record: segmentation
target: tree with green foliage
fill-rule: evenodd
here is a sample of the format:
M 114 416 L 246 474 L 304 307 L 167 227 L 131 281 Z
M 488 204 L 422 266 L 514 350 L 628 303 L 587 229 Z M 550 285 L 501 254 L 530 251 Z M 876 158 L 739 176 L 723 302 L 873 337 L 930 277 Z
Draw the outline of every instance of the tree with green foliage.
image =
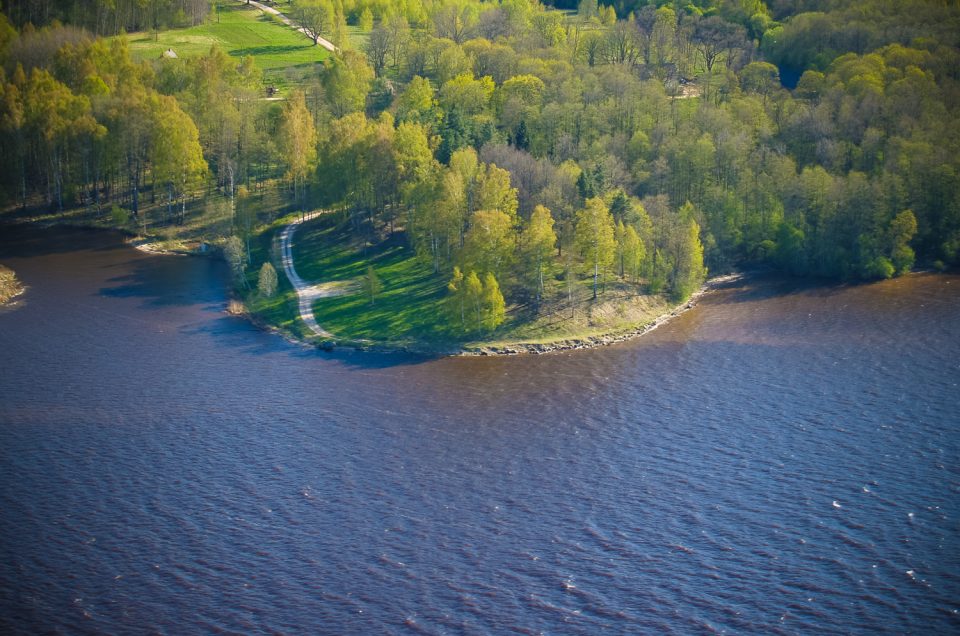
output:
M 599 280 L 601 275 L 605 275 L 607 270 L 613 262 L 615 254 L 614 223 L 606 204 L 601 198 L 595 197 L 587 200 L 584 208 L 577 212 L 576 220 L 575 240 L 578 250 L 592 271 L 593 285 L 593 299 L 597 298 Z
M 191 118 L 179 108 L 177 101 L 173 97 L 161 96 L 157 103 L 153 117 L 153 151 L 152 156 L 153 176 L 157 182 L 165 185 L 167 191 L 168 213 L 175 201 L 180 202 L 178 223 L 184 223 L 186 200 L 188 192 L 199 184 L 207 169 L 199 142 L 199 133 Z
M 554 231 L 554 220 L 549 209 L 541 205 L 537 205 L 525 226 L 522 237 L 522 250 L 528 281 L 531 277 L 535 282 L 535 300 L 538 307 L 544 292 L 544 273 L 548 260 L 556 247 L 557 237 Z
M 18 112 L 11 114 L 10 120 L 17 118 L 26 134 L 39 171 L 47 185 L 46 199 L 60 211 L 64 210 L 64 195 L 69 189 L 68 154 L 71 145 L 87 143 L 91 137 L 106 134 L 105 130 L 94 119 L 89 98 L 83 95 L 77 95 L 45 69 L 34 68 L 25 82 L 21 71 L 22 88 L 16 93 L 22 100 L 21 104 L 10 103 Z
M 481 281 L 475 271 L 470 271 L 465 278 L 463 285 L 463 292 L 466 305 L 472 309 L 476 319 L 474 325 L 474 330 L 479 330 L 483 323 L 483 286 Z
M 258 278 L 258 292 L 262 298 L 272 298 L 276 293 L 278 285 L 278 278 L 276 270 L 271 263 L 265 262 L 261 267 Z
M 676 228 L 672 246 L 671 260 L 673 264 L 670 289 L 671 295 L 678 301 L 686 300 L 705 280 L 707 271 L 703 263 L 703 246 L 700 239 L 700 227 L 695 218 L 695 208 L 687 201 L 679 212 L 680 222 Z
M 243 242 L 239 237 L 233 235 L 227 238 L 223 246 L 223 251 L 224 257 L 228 264 L 235 280 L 241 282 L 244 287 L 248 287 L 245 274 L 247 262 Z
M 320 38 L 332 33 L 335 18 L 333 4 L 328 0 L 291 0 L 291 18 L 317 46 Z
M 304 94 L 300 91 L 295 91 L 285 103 L 281 114 L 277 139 L 278 146 L 287 169 L 285 176 L 293 186 L 295 201 L 302 206 L 304 202 L 304 187 L 307 180 L 317 166 L 317 131 L 311 114 L 306 105 Z
M 478 210 L 471 215 L 469 229 L 465 235 L 462 256 L 465 265 L 480 271 L 488 271 L 502 277 L 512 264 L 516 242 L 516 234 L 513 221 L 508 215 L 498 210 Z
M 325 63 L 322 78 L 325 94 L 333 114 L 337 117 L 342 117 L 347 114 L 355 112 L 362 112 L 366 104 L 366 99 L 375 76 L 373 69 L 368 65 L 364 56 L 353 51 L 345 50 L 330 58 Z
M 622 275 L 635 282 L 639 279 L 646 259 L 646 249 L 642 240 L 633 225 L 627 224 L 625 227 L 620 239 L 619 251 L 621 259 Z
M 894 275 L 898 276 L 909 272 L 915 263 L 915 253 L 909 244 L 917 232 L 917 222 L 915 216 L 911 210 L 905 210 L 897 215 L 890 223 L 887 232 L 887 237 L 891 260 L 894 268 Z
M 372 31 L 374 24 L 374 16 L 369 6 L 365 6 L 360 13 L 357 19 L 357 25 L 360 30 L 364 32 Z
M 484 276 L 481 302 L 483 309 L 483 319 L 482 323 L 487 331 L 491 332 L 504 322 L 505 316 L 505 301 L 500 289 L 498 282 L 492 273 L 488 272 Z
M 476 186 L 472 206 L 477 210 L 497 210 L 503 213 L 508 217 L 515 219 L 518 205 L 517 196 L 517 189 L 511 186 L 510 172 L 493 164 L 489 164 L 479 170 L 476 179 Z
M 458 266 L 454 266 L 452 276 L 447 286 L 448 296 L 446 306 L 450 324 L 459 321 L 462 330 L 466 330 L 466 318 L 467 298 L 465 280 L 464 276 Z
M 398 122 L 414 122 L 426 126 L 428 130 L 433 131 L 439 123 L 440 113 L 434 93 L 434 89 L 430 80 L 416 75 L 396 99 L 396 114 Z

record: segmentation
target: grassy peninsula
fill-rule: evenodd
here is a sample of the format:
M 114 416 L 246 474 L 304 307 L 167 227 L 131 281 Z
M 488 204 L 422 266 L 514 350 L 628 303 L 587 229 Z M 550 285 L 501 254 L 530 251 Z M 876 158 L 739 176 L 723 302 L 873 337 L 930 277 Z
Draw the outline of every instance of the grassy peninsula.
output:
M 494 329 L 464 327 L 456 305 L 451 302 L 447 279 L 431 269 L 430 263 L 405 248 L 405 239 L 400 233 L 375 244 L 359 244 L 352 238 L 347 215 L 327 214 L 306 223 L 297 232 L 293 252 L 298 274 L 309 281 L 335 286 L 338 293 L 315 301 L 312 307 L 317 322 L 335 335 L 332 341 L 365 347 L 438 352 L 542 351 L 602 344 L 636 332 L 686 304 L 663 294 L 645 294 L 645 287 L 612 280 L 597 302 L 591 298 L 591 289 L 578 281 L 568 286 L 560 273 L 552 275 L 540 306 L 517 304 L 505 306 L 505 321 Z M 249 307 L 260 318 L 301 339 L 317 341 L 297 317 L 296 292 L 285 281 L 276 297 L 268 299 L 253 294 Z M 372 266 L 381 288 L 371 295 L 368 276 Z
M 377 0 L 283 0 L 269 5 L 293 20 L 293 29 L 276 16 L 239 0 L 177 3 L 96 0 L 88 12 L 65 0 L 52 0 L 39 12 L 36 3 L 14 2 L 0 18 L 0 201 L 13 218 L 115 227 L 134 235 L 140 247 L 224 254 L 232 269 L 235 293 L 257 320 L 302 338 L 329 332 L 335 340 L 380 346 L 451 349 L 588 339 L 636 329 L 687 301 L 708 276 L 755 264 L 802 276 L 866 282 L 901 275 L 917 265 L 946 269 L 960 262 L 960 81 L 960 9 L 953 3 L 876 0 L 816 3 L 814 8 L 787 2 L 706 0 L 684 3 L 634 1 L 440 0 L 387 3 Z M 299 227 L 292 257 L 310 296 L 304 298 L 287 282 L 277 236 L 292 218 L 322 210 L 334 211 Z M 320 37 L 333 43 L 332 52 L 314 44 Z M 317 325 L 303 323 L 303 304 Z

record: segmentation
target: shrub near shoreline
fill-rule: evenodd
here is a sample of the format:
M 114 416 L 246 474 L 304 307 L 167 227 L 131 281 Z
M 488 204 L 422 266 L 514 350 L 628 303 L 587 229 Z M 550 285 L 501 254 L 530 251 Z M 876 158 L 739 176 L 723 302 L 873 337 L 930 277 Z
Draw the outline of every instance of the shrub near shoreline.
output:
M 24 291 L 24 287 L 17 278 L 14 271 L 0 264 L 0 304 L 5 303 Z

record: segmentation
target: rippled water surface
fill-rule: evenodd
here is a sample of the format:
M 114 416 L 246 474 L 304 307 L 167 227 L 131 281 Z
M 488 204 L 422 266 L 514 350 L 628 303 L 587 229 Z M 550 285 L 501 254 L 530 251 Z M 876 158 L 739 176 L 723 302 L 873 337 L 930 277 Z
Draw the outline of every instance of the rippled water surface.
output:
M 114 235 L 66 230 L 0 230 L 0 261 L 14 268 L 30 289 L 18 307 L 0 310 L 0 632 L 7 633 L 559 633 L 956 633 L 960 628 L 960 414 L 960 276 L 923 274 L 869 286 L 823 288 L 773 281 L 741 282 L 707 298 L 696 309 L 637 341 L 601 350 L 535 357 L 421 360 L 405 357 L 307 351 L 225 314 L 224 269 L 208 259 L 148 256 L 124 247 Z

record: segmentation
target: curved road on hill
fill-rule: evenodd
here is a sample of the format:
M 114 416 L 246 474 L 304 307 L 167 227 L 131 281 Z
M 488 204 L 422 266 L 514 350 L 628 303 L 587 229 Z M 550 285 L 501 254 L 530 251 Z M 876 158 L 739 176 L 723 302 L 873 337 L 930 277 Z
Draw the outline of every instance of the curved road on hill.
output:
M 298 295 L 300 316 L 303 321 L 313 333 L 323 338 L 334 338 L 333 334 L 324 329 L 317 323 L 313 311 L 313 303 L 320 298 L 335 296 L 344 293 L 343 286 L 333 283 L 307 284 L 296 272 L 293 261 L 292 246 L 292 239 L 293 235 L 300 224 L 326 213 L 326 211 L 316 211 L 307 214 L 286 226 L 280 234 L 282 263 L 285 273 Z

